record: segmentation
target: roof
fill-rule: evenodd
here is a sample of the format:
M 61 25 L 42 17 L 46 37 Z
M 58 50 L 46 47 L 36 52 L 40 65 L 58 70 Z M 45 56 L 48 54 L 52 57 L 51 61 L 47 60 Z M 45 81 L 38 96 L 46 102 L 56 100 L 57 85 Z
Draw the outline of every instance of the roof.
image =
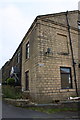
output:
M 36 16 L 40 18 L 46 17 L 50 16 L 49 17 L 53 16 L 57 16 L 66 14 L 66 12 L 70 13 L 68 14 L 79 13 L 80 11 L 78 10 L 74 10 L 72 11 L 68 11 L 64 12 L 56 13 L 48 14 Z

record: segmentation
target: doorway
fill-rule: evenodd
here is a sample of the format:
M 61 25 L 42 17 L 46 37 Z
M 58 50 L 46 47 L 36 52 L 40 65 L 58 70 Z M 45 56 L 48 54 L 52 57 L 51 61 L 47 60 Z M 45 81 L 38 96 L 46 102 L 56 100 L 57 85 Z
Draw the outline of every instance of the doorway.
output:
M 25 83 L 26 90 L 29 90 L 29 72 L 28 70 L 25 74 L 25 75 L 26 85 Z

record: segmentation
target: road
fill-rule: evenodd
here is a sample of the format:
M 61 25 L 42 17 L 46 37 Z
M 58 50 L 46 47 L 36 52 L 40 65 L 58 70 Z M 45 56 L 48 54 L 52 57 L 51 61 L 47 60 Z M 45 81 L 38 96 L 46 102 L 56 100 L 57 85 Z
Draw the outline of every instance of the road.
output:
M 39 118 L 43 118 L 40 120 L 53 120 L 53 119 L 57 120 L 61 119 L 59 120 L 63 120 L 64 117 L 66 119 L 64 120 L 69 120 L 67 119 L 72 120 L 80 120 L 78 117 L 78 113 L 76 112 L 61 112 L 50 114 L 45 113 L 41 112 L 33 111 L 34 110 L 29 110 L 25 108 L 21 108 L 17 107 L 7 104 L 4 102 L 3 101 L 2 108 L 2 117 L 5 118 L 29 118 L 27 119 L 32 118 L 31 120 L 35 120 L 37 118 L 38 119 Z

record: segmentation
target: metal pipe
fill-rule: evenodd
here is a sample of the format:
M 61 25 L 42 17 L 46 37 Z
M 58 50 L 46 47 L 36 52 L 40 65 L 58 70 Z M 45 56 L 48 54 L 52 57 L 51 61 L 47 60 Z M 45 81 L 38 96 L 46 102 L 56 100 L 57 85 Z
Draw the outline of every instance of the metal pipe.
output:
M 77 86 L 76 75 L 75 64 L 76 64 L 74 60 L 73 50 L 71 37 L 70 32 L 70 27 L 68 19 L 68 10 L 66 13 L 66 17 L 68 29 L 69 41 L 70 39 L 69 43 L 70 41 L 70 46 L 72 57 L 72 62 L 74 75 L 74 79 L 76 91 L 77 98 L 78 96 L 78 91 Z

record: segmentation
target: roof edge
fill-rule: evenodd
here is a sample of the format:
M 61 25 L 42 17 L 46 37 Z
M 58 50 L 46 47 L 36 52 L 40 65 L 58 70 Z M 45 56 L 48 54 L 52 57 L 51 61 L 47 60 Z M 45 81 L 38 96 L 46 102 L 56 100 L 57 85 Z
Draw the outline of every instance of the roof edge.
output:
M 76 13 L 80 12 L 79 10 L 68 11 L 68 10 L 64 12 L 53 13 L 51 14 L 40 15 L 36 17 L 42 18 L 41 17 L 54 16 L 58 16 L 63 14 L 64 16 L 66 13 L 67 12 L 71 14 L 75 12 Z

